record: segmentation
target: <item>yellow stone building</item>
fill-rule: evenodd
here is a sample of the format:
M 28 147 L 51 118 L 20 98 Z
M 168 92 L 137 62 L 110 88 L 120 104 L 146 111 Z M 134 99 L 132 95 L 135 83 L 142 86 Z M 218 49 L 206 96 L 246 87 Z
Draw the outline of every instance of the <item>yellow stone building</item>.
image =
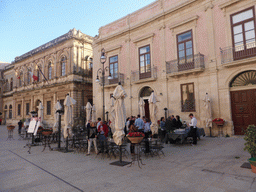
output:
M 92 60 L 93 56 L 92 49 L 92 37 L 82 33 L 80 30 L 72 29 L 67 33 L 14 59 L 16 60 L 3 71 L 4 85 L 4 90 L 2 95 L 3 105 L 3 121 L 8 124 L 12 123 L 15 124 L 21 119 L 30 117 L 30 110 L 38 111 L 37 107 L 41 101 L 44 108 L 44 123 L 48 126 L 52 126 L 54 122 L 55 105 L 58 99 L 62 106 L 67 93 L 78 102 L 76 104 L 73 108 L 73 115 L 74 119 L 79 119 L 79 117 L 83 116 L 83 106 L 85 106 L 87 102 L 92 102 Z M 33 78 L 33 75 L 39 79 Z
M 99 76 L 98 69 L 103 67 L 100 61 L 102 47 L 106 50 L 107 59 L 105 66 L 109 67 L 112 80 L 106 78 L 105 89 L 106 112 L 110 107 L 110 97 L 119 81 L 121 82 L 128 96 L 125 100 L 127 116 L 139 114 L 139 99 L 143 99 L 145 103 L 145 115 L 149 116 L 148 98 L 153 89 L 159 99 L 157 103 L 158 111 L 158 119 L 166 114 L 164 108 L 167 108 L 168 115 L 180 115 L 182 120 L 190 121 L 188 115 L 193 112 L 198 120 L 198 127 L 204 127 L 209 136 L 209 129 L 206 125 L 207 117 L 204 99 L 207 92 L 210 98 L 212 118 L 222 118 L 227 121 L 222 129 L 224 135 L 243 134 L 242 130 L 250 124 L 256 124 L 256 55 L 255 32 L 255 0 L 249 0 L 239 1 L 235 0 L 158 0 L 145 7 L 100 28 L 99 33 L 94 39 L 93 47 L 94 63 L 93 81 Z M 103 88 L 102 83 L 93 85 L 93 94 L 96 101 L 97 116 L 103 116 L 102 107 Z M 213 123 L 212 135 L 219 135 L 219 128 Z

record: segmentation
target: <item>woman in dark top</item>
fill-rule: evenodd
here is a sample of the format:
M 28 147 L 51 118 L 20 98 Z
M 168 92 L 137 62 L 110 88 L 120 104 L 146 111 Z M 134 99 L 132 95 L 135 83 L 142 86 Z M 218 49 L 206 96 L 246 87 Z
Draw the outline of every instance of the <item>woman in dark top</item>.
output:
M 182 127 L 182 123 L 180 119 L 180 116 L 177 115 L 176 118 L 176 128 L 181 128 Z
M 96 139 L 97 137 L 97 132 L 96 123 L 92 123 L 89 119 L 88 125 L 87 123 L 88 137 L 88 151 L 87 155 L 91 155 L 90 154 L 92 142 L 94 143 L 95 150 L 96 154 L 98 154 L 97 143 Z

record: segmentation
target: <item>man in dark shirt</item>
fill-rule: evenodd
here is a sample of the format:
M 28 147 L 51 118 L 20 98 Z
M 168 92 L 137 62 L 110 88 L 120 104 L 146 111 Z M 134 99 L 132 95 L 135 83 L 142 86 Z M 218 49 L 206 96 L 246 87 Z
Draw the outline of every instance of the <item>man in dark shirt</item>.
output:
M 18 128 L 19 126 L 18 131 L 18 133 L 21 134 L 21 131 L 23 123 L 21 120 L 18 122 Z

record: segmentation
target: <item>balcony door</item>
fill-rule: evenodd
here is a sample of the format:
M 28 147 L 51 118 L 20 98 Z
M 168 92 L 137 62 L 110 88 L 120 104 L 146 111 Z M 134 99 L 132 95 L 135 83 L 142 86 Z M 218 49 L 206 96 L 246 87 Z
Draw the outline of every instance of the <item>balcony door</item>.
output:
M 185 32 L 177 35 L 177 41 L 178 59 L 178 70 L 181 71 L 185 70 L 192 69 L 194 68 L 194 64 L 193 49 L 192 31 L 192 30 Z
M 231 15 L 232 39 L 233 37 L 233 56 L 234 60 L 237 60 L 246 58 L 251 57 L 256 55 L 255 33 L 255 14 L 254 7 L 252 7 L 247 9 Z
M 111 84 L 115 84 L 118 83 L 118 56 L 116 55 L 117 56 L 110 57 L 109 60 L 109 64 L 110 74 L 112 78 L 112 79 L 109 80 L 110 85 Z
M 139 78 L 140 79 L 150 78 L 151 76 L 151 62 L 150 49 L 150 45 L 149 45 L 139 48 Z

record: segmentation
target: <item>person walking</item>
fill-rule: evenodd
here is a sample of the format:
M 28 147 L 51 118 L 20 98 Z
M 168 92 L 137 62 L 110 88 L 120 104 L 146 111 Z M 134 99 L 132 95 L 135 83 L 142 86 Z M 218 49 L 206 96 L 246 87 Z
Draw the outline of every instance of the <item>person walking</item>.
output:
M 193 138 L 193 142 L 192 146 L 195 145 L 197 145 L 197 120 L 191 112 L 189 115 L 189 116 L 191 119 L 191 123 L 189 123 L 191 133 Z
M 89 133 L 88 136 L 88 151 L 87 155 L 90 155 L 91 147 L 93 141 L 94 145 L 94 146 L 96 154 L 98 154 L 97 143 L 96 138 L 97 140 L 97 132 L 96 123 L 92 123 L 91 120 L 89 120 L 87 125 L 88 133 Z
M 104 145 L 106 145 L 106 140 L 108 136 L 108 128 L 106 124 L 105 124 L 101 121 L 100 120 L 100 125 L 98 127 L 99 136 L 100 144 L 100 149 L 101 147 L 100 153 L 104 153 Z
M 21 119 L 18 123 L 18 133 L 21 134 L 21 131 L 23 123 Z

